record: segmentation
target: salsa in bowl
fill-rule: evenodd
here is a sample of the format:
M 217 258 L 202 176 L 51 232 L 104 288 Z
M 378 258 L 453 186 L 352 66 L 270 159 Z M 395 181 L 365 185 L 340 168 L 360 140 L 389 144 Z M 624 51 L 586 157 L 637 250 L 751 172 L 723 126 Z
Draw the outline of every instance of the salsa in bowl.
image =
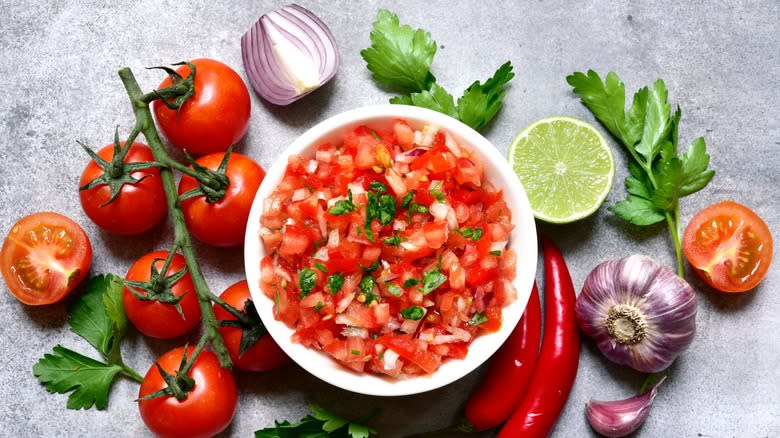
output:
M 249 219 L 245 244 L 246 276 L 260 317 L 278 344 L 300 366 L 325 381 L 351 391 L 375 395 L 405 395 L 434 389 L 456 380 L 479 366 L 504 342 L 524 311 L 536 269 L 536 231 L 526 196 L 510 166 L 489 141 L 459 121 L 427 109 L 397 105 L 384 105 L 357 109 L 333 117 L 313 127 L 292 144 L 271 167 L 256 196 Z

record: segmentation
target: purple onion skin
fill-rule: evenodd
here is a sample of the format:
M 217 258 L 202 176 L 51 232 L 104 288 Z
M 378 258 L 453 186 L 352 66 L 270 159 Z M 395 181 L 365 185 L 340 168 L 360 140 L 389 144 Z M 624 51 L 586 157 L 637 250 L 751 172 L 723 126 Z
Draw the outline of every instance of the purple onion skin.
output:
M 266 100 L 277 105 L 288 105 L 302 98 L 331 80 L 338 69 L 340 58 L 334 37 L 325 23 L 310 11 L 296 4 L 290 4 L 263 15 L 241 38 L 242 60 L 250 83 L 255 91 Z M 275 29 L 300 50 L 308 55 L 318 69 L 319 83 L 316 87 L 304 92 L 299 92 L 293 84 L 295 80 L 285 69 L 274 51 L 273 46 L 267 31 L 271 26 Z M 305 41 L 295 35 L 292 30 L 304 33 Z
M 688 283 L 669 269 L 642 255 L 633 255 L 622 259 L 604 262 L 599 265 L 588 275 L 576 303 L 576 315 L 581 330 L 596 341 L 598 347 L 606 357 L 616 363 L 629 366 L 639 371 L 649 373 L 658 372 L 668 367 L 682 351 L 690 345 L 694 337 L 697 302 L 695 293 Z M 635 336 L 629 340 L 610 331 L 608 324 L 610 312 L 621 307 L 632 317 L 619 319 L 621 324 L 630 321 L 638 322 L 640 336 Z

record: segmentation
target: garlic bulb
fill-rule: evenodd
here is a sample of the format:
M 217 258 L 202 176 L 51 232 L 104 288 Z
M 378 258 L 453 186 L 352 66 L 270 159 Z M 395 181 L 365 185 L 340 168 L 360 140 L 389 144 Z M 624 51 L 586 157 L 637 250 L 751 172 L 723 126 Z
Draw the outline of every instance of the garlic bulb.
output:
M 651 373 L 661 371 L 671 364 L 677 356 L 691 344 L 695 333 L 696 295 L 688 283 L 669 269 L 658 264 L 650 258 L 642 255 L 633 255 L 622 259 L 604 262 L 596 267 L 587 277 L 576 304 L 576 315 L 581 330 L 596 341 L 599 348 L 606 357 L 617 363 L 629 366 L 639 371 Z
M 588 401 L 586 408 L 587 417 L 590 424 L 598 433 L 611 438 L 623 437 L 635 431 L 642 425 L 649 415 L 652 404 L 657 392 L 657 387 L 665 380 L 665 376 L 654 384 L 651 389 L 639 395 L 621 401 Z

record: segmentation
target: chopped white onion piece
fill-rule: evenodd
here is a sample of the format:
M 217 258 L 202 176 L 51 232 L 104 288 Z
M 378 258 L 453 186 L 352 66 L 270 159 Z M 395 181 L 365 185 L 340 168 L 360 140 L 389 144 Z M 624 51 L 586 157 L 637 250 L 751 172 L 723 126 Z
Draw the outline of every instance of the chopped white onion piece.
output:
M 369 333 L 368 329 L 359 327 L 347 326 L 341 331 L 341 335 L 348 337 L 352 337 L 352 336 L 361 338 L 366 339 L 369 337 Z M 338 315 L 337 320 L 338 322 Z
M 445 134 L 445 146 L 452 152 L 454 156 L 459 158 L 463 156 L 463 151 L 459 145 L 455 141 L 447 131 Z
M 449 205 L 436 201 L 435 201 L 429 206 L 429 211 L 433 217 L 437 220 L 445 220 L 450 209 Z
M 338 246 L 340 239 L 339 229 L 335 228 L 330 231 L 330 232 L 328 236 L 328 241 L 326 246 L 329 248 L 335 248 Z
M 355 297 L 356 293 L 355 291 L 349 293 L 344 295 L 341 300 L 337 304 L 336 309 L 336 313 L 340 314 L 345 311 L 347 307 L 351 304 Z
M 303 200 L 308 196 L 308 190 L 305 188 L 299 188 L 294 191 L 291 200 L 294 202 L 302 201 Z
M 422 320 L 405 320 L 401 323 L 400 330 L 405 333 L 414 334 L 416 331 L 421 321 Z
M 391 349 L 388 349 L 384 351 L 383 359 L 384 363 L 384 370 L 391 370 L 395 368 L 400 355 Z
M 324 261 L 328 261 L 329 259 L 328 247 L 320 247 L 312 256 L 312 258 Z
M 503 251 L 506 246 L 508 242 L 509 241 L 496 241 L 491 244 L 490 251 Z

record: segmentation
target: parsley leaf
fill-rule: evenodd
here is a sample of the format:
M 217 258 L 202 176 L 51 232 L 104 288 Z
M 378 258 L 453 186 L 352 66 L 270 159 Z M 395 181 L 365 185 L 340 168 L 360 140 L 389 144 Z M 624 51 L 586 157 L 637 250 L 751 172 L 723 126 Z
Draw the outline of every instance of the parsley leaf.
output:
M 466 124 L 478 131 L 484 127 L 497 113 L 502 105 L 503 99 L 507 90 L 503 87 L 514 77 L 511 62 L 506 62 L 496 71 L 492 77 L 485 81 L 484 85 L 476 81 L 464 91 L 463 96 L 458 99 L 457 110 L 459 119 Z
M 334 273 L 328 277 L 327 281 L 329 290 L 332 295 L 336 295 L 339 292 L 343 285 L 345 280 L 343 273 Z
M 359 284 L 360 294 L 363 298 L 362 303 L 369 305 L 372 301 L 379 301 L 374 293 L 373 294 L 373 289 L 376 284 L 375 280 L 372 276 L 367 274 L 368 275 L 364 275 Z
M 464 227 L 466 228 L 456 229 L 454 231 L 468 239 L 471 239 L 476 241 L 480 239 L 483 234 L 482 228 L 478 227 Z
M 36 376 L 49 392 L 65 394 L 72 391 L 67 402 L 67 409 L 90 409 L 93 405 L 100 410 L 105 409 L 108 404 L 108 394 L 112 383 L 117 374 L 122 371 L 121 366 L 106 364 L 73 351 L 58 344 L 53 349 L 53 353 L 48 353 L 34 365 L 33 371 Z
M 105 362 L 99 361 L 57 344 L 51 353 L 45 354 L 33 367 L 33 373 L 49 392 L 65 394 L 70 392 L 67 403 L 68 409 L 88 409 L 94 406 L 101 410 L 107 407 L 110 388 L 118 373 L 141 381 L 142 377 L 124 364 L 121 357 L 120 344 L 127 327 L 127 319 L 122 304 L 122 286 L 120 278 L 112 275 L 101 275 L 90 278 L 86 285 L 86 289 L 76 300 L 71 307 L 71 315 L 68 320 L 72 331 L 85 339 L 91 345 L 99 351 Z
M 402 199 L 401 203 L 401 207 L 407 209 L 408 209 L 411 204 L 413 201 L 414 193 L 413 191 L 409 191 Z
M 475 327 L 480 325 L 488 321 L 488 319 L 485 313 L 486 312 L 478 312 L 472 315 L 472 316 L 467 323 L 470 326 Z
M 389 292 L 393 295 L 397 297 L 399 297 L 403 294 L 403 290 L 396 284 L 392 283 L 389 283 L 386 285 Z
M 420 281 L 416 278 L 409 278 L 403 282 L 403 287 L 407 288 L 412 287 L 418 284 L 419 282 Z
M 328 209 L 328 213 L 332 215 L 340 215 L 350 213 L 355 211 L 359 208 L 354 203 L 352 198 L 352 194 L 351 190 L 348 190 L 348 195 L 347 199 L 338 200 L 333 206 Z
M 299 299 L 302 299 L 308 295 L 314 288 L 316 284 L 317 276 L 316 272 L 309 268 L 303 268 L 298 272 L 299 278 L 298 282 L 300 291 Z
M 408 25 L 400 25 L 397 15 L 389 11 L 380 9 L 370 35 L 371 46 L 360 52 L 375 81 L 389 88 L 403 92 L 405 95 L 392 98 L 391 103 L 419 106 L 437 111 L 458 119 L 477 130 L 487 125 L 500 109 L 506 92 L 504 87 L 514 76 L 510 61 L 504 64 L 483 84 L 477 81 L 470 85 L 456 103 L 452 95 L 437 82 L 430 70 L 437 46 L 429 33 L 421 29 L 414 29 Z
M 421 29 L 413 29 L 408 25 L 400 25 L 397 15 L 387 10 L 382 9 L 378 11 L 370 37 L 372 45 L 359 53 L 367 63 L 367 68 L 372 72 L 374 80 L 388 87 L 406 92 L 417 92 L 429 89 L 435 80 L 429 69 L 437 49 L 436 43 L 431 37 L 429 33 Z
M 370 224 L 371 220 L 376 219 L 383 225 L 387 225 L 394 220 L 396 212 L 396 202 L 395 197 L 389 194 L 380 194 L 370 191 L 367 194 L 366 221 L 366 225 Z
M 708 169 L 710 158 L 703 138 L 697 138 L 683 155 L 678 155 L 678 128 L 682 113 L 679 107 L 673 112 L 668 100 L 668 90 L 660 78 L 649 87 L 640 88 L 633 96 L 631 107 L 625 112 L 625 86 L 614 72 L 608 73 L 604 83 L 596 72 L 589 70 L 587 74 L 576 72 L 567 77 L 567 81 L 600 123 L 618 139 L 630 154 L 629 175 L 625 181 L 627 197 L 608 209 L 630 223 L 641 226 L 651 225 L 666 220 L 670 229 L 677 257 L 678 274 L 684 278 L 684 270 L 680 237 L 680 199 L 704 188 L 714 176 L 714 170 Z
M 418 320 L 422 319 L 425 314 L 425 309 L 419 306 L 410 306 L 400 311 L 401 316 L 405 319 L 410 320 Z
M 317 405 L 310 405 L 311 414 L 295 423 L 275 421 L 275 426 L 256 431 L 255 438 L 296 438 L 300 437 L 313 438 L 368 438 L 372 435 L 376 435 L 377 431 L 363 424 L 360 420 L 352 421 L 337 415 Z
M 393 236 L 383 238 L 382 241 L 386 244 L 390 246 L 400 246 L 401 242 L 400 232 L 397 231 Z
M 428 190 L 429 194 L 435 198 L 439 202 L 446 202 L 446 197 L 445 193 L 441 190 L 442 188 L 442 181 L 436 181 L 431 184 Z
M 428 294 L 443 284 L 447 280 L 447 276 L 439 269 L 437 268 L 430 271 L 425 272 L 423 276 L 422 288 L 421 289 L 424 296 Z
M 606 128 L 617 138 L 625 143 L 626 137 L 623 132 L 625 128 L 625 87 L 614 72 L 609 72 L 604 83 L 595 71 L 589 70 L 587 74 L 576 72 L 567 77 L 567 81 L 573 88 L 573 92 L 579 95 L 586 106 L 602 124 Z M 645 115 L 642 114 L 642 121 Z
M 430 90 L 426 90 L 408 95 L 394 97 L 390 99 L 390 103 L 397 104 L 403 104 L 421 107 L 437 111 L 445 114 L 457 119 L 459 116 L 458 108 L 456 108 L 455 102 L 453 96 L 437 83 L 433 83 Z
M 124 335 L 127 325 L 127 318 L 124 312 L 122 302 L 122 285 L 118 277 L 114 277 L 110 276 L 96 276 L 91 278 L 87 286 L 87 290 L 71 308 L 71 314 L 68 321 L 71 327 L 71 331 L 85 339 L 105 357 L 108 357 L 114 347 L 118 346 L 120 338 Z

